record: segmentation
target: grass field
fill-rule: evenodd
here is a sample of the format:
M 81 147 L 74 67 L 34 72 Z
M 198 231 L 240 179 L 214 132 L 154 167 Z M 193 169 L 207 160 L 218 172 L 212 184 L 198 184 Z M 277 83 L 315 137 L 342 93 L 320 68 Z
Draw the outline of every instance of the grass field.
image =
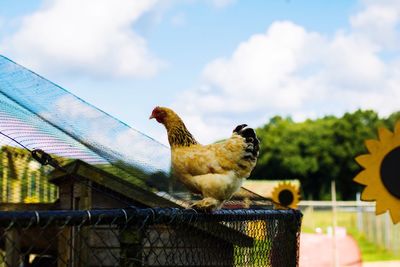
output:
M 357 231 L 357 214 L 350 212 L 342 212 L 338 211 L 337 214 L 337 226 L 346 228 L 347 233 L 353 236 L 353 237 L 357 242 L 360 248 L 362 256 L 364 262 L 373 261 L 400 260 L 400 254 L 396 254 L 381 247 L 367 240 L 364 234 Z M 313 211 L 309 209 L 302 212 L 303 213 L 302 232 L 315 233 L 315 229 L 319 227 L 325 234 L 328 227 L 332 226 L 332 211 Z

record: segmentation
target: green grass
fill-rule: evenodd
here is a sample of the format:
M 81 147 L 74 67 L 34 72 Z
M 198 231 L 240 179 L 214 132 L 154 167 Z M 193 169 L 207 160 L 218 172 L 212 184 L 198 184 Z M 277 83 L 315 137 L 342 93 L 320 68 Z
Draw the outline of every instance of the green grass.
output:
M 366 262 L 371 261 L 400 260 L 400 254 L 397 255 L 392 252 L 387 250 L 382 247 L 367 240 L 365 236 L 361 233 L 357 231 L 357 217 L 356 213 L 344 212 L 337 212 L 337 225 L 340 227 L 345 227 L 347 231 L 357 242 L 359 246 L 362 256 L 362 260 Z M 307 210 L 303 212 L 302 232 L 311 233 L 315 233 L 315 229 L 319 227 L 326 233 L 327 227 L 332 226 L 332 211 L 313 211 Z
M 359 245 L 362 257 L 362 260 L 366 262 L 377 261 L 400 260 L 400 255 L 396 255 L 393 253 L 367 240 L 364 235 L 360 233 L 356 230 L 355 229 L 353 230 L 349 230 L 348 232 L 352 235 Z

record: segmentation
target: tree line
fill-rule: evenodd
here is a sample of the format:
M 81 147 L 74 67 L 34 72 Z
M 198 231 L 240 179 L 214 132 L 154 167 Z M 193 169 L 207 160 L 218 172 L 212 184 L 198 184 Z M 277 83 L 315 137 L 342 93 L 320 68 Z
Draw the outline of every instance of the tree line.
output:
M 353 159 L 359 155 L 368 153 L 364 145 L 365 139 L 377 139 L 377 131 L 380 126 L 393 130 L 396 121 L 400 119 L 400 112 L 396 112 L 382 119 L 374 110 L 358 110 L 352 113 L 346 113 L 341 117 L 327 116 L 313 120 L 309 119 L 303 122 L 295 122 L 289 117 L 285 118 L 278 116 L 271 118 L 268 123 L 256 130 L 260 141 L 260 155 L 257 165 L 249 179 L 268 179 L 272 180 L 299 179 L 301 183 L 303 199 L 330 199 L 330 181 L 335 180 L 339 199 L 346 200 L 354 200 L 357 192 L 361 192 L 361 186 L 352 181 L 355 176 L 362 168 Z

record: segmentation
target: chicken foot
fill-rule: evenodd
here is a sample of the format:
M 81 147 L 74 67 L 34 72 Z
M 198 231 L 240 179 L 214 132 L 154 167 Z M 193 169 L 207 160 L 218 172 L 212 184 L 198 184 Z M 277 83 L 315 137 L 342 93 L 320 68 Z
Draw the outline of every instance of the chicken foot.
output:
M 197 210 L 206 211 L 206 212 L 211 211 L 217 209 L 222 205 L 222 201 L 216 199 L 211 197 L 206 197 L 201 200 L 195 202 L 189 207 Z

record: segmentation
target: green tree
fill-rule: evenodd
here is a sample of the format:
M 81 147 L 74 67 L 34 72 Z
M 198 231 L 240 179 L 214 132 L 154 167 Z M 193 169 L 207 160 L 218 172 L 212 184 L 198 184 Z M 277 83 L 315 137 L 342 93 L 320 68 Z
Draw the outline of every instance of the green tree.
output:
M 377 128 L 383 126 L 391 129 L 400 116 L 400 112 L 394 113 L 385 119 L 380 119 L 375 111 L 368 110 L 364 111 L 359 110 L 352 113 L 346 113 L 340 118 L 333 116 L 328 116 L 314 120 L 307 120 L 298 124 L 289 118 L 273 117 L 267 124 L 256 130 L 261 142 L 260 158 L 257 165 L 250 178 L 257 179 L 299 179 L 302 185 L 303 197 L 307 199 L 327 199 L 330 195 L 330 183 L 332 179 L 336 180 L 338 197 L 342 199 L 354 199 L 356 192 L 360 190 L 359 186 L 351 180 L 360 169 L 354 159 L 357 155 L 367 153 L 364 144 L 364 140 L 372 138 L 376 139 Z

